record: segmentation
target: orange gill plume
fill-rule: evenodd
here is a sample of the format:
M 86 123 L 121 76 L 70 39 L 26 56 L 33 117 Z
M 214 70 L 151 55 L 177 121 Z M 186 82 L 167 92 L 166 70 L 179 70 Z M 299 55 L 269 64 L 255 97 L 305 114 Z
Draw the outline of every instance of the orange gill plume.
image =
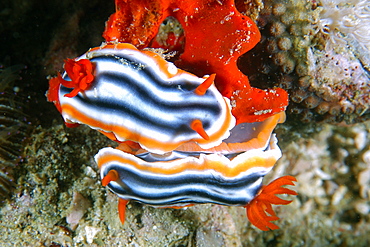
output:
M 90 60 L 86 59 L 75 60 L 73 59 L 66 59 L 65 61 L 64 68 L 68 76 L 72 80 L 64 80 L 58 73 L 58 77 L 57 77 L 62 85 L 68 88 L 74 88 L 71 92 L 63 96 L 72 97 L 76 96 L 79 92 L 87 89 L 94 79 L 93 71 L 94 67 Z
M 284 176 L 275 180 L 266 186 L 263 187 L 259 193 L 249 204 L 245 206 L 247 212 L 247 216 L 251 223 L 258 228 L 263 231 L 279 229 L 279 227 L 271 222 L 280 219 L 276 215 L 272 208 L 272 204 L 277 205 L 286 205 L 292 202 L 291 200 L 285 200 L 280 198 L 275 195 L 282 194 L 297 195 L 297 192 L 286 188 L 280 187 L 286 185 L 293 185 L 297 181 L 294 177 L 290 176 Z

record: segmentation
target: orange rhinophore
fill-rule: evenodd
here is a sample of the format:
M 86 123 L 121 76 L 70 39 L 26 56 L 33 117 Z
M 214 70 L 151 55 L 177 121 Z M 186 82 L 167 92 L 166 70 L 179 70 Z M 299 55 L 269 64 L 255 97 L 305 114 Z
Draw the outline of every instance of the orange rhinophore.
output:
M 214 74 L 210 75 L 207 79 L 206 77 L 206 80 L 195 89 L 195 93 L 199 95 L 204 95 L 209 87 L 214 83 L 214 81 L 216 74 Z
M 192 129 L 198 133 L 203 139 L 208 140 L 209 140 L 209 136 L 208 135 L 205 131 L 203 127 L 203 125 L 201 121 L 197 119 L 193 121 L 192 122 L 190 126 L 191 128 Z

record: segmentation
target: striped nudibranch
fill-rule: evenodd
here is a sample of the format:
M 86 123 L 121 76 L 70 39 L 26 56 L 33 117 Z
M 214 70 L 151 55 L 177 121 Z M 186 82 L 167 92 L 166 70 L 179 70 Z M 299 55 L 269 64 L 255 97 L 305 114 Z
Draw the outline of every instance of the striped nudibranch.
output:
M 281 122 L 285 117 L 285 113 L 279 113 L 259 123 L 246 123 L 238 125 L 231 130 L 231 136 L 220 145 L 211 149 L 205 150 L 194 144 L 181 146 L 172 152 L 161 155 L 151 153 L 141 149 L 130 148 L 130 144 L 125 144 L 117 149 L 109 148 L 102 148 L 95 157 L 100 170 L 103 185 L 107 185 L 109 189 L 118 195 L 120 199 L 120 218 L 124 222 L 125 205 L 129 200 L 133 200 L 156 207 L 178 207 L 196 204 L 211 203 L 230 206 L 243 206 L 247 208 L 248 216 L 253 224 L 263 230 L 275 229 L 278 227 L 270 222 L 268 218 L 259 218 L 253 221 L 253 216 L 259 207 L 248 207 L 249 203 L 256 199 L 261 191 L 263 177 L 271 170 L 275 163 L 281 156 L 281 152 L 277 144 L 277 139 L 272 132 L 277 123 Z M 288 194 L 294 194 L 294 191 L 274 185 L 269 189 L 273 191 L 270 197 L 279 200 L 276 204 L 286 204 L 290 202 L 277 197 L 272 194 L 280 194 L 277 188 Z M 284 177 L 279 180 L 285 180 L 285 184 L 293 185 L 294 177 Z
M 236 124 L 232 114 L 229 100 L 221 95 L 213 83 L 215 74 L 201 78 L 177 68 L 152 51 L 140 51 L 130 44 L 114 43 L 91 49 L 79 58 L 65 60 L 65 73 L 49 80 L 48 100 L 54 103 L 69 127 L 81 124 L 85 124 L 101 132 L 111 139 L 120 143 L 117 149 L 103 148 L 95 157 L 102 179 L 102 183 L 119 196 L 119 217 L 124 223 L 126 203 L 131 200 L 157 207 L 179 207 L 205 203 L 245 207 L 249 221 L 261 230 L 278 229 L 271 221 L 279 219 L 272 209 L 272 204 L 287 204 L 291 202 L 277 197 L 276 194 L 285 194 L 296 195 L 296 192 L 280 186 L 287 185 L 294 185 L 295 178 L 288 176 L 282 177 L 265 186 L 261 185 L 263 179 L 282 155 L 273 132 L 277 124 L 285 121 L 285 112 L 280 112 L 260 122 Z
M 177 68 L 171 63 L 166 61 L 159 55 L 150 51 L 140 51 L 130 44 L 119 43 L 115 44 L 107 44 L 91 49 L 86 53 L 73 61 L 66 61 L 65 67 L 66 71 L 63 75 L 51 80 L 49 91 L 56 90 L 58 95 L 50 97 L 54 92 L 48 92 L 49 100 L 54 101 L 67 124 L 86 124 L 92 128 L 100 131 L 112 139 L 121 142 L 128 140 L 137 142 L 148 151 L 161 154 L 175 149 L 182 144 L 190 141 L 194 141 L 204 148 L 216 146 L 229 136 L 229 131 L 235 124 L 235 118 L 231 115 L 229 99 L 222 96 L 213 84 L 214 75 L 205 78 L 201 78 Z M 71 83 L 81 79 L 74 75 L 74 71 L 79 69 L 87 75 L 83 80 L 88 81 L 80 88 L 71 88 Z M 52 89 L 53 81 L 56 86 Z

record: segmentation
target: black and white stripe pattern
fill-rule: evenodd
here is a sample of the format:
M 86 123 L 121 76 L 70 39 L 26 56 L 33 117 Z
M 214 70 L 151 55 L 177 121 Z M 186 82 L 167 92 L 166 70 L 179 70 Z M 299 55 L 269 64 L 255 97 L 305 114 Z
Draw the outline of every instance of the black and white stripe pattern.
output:
M 225 133 L 218 139 L 205 143 L 202 147 L 207 148 L 217 145 L 230 134 L 228 130 L 234 126 L 235 122 L 230 112 L 229 100 L 221 96 L 217 89 L 212 85 L 204 95 L 196 95 L 193 90 L 205 80 L 178 69 L 171 63 L 165 63 L 167 69 L 157 63 L 152 57 L 137 50 L 129 49 L 118 50 L 105 48 L 88 52 L 79 59 L 88 58 L 95 66 L 95 78 L 91 87 L 71 99 L 63 96 L 73 90 L 61 85 L 59 95 L 63 116 L 66 122 L 75 123 L 86 123 L 84 118 L 75 117 L 75 111 L 89 118 L 105 127 L 100 127 L 96 124 L 90 124 L 91 128 L 113 133 L 120 142 L 129 139 L 138 142 L 145 148 L 153 152 L 160 153 L 171 151 L 166 149 L 166 142 L 181 144 L 190 140 L 198 140 L 203 139 L 190 126 L 191 122 L 197 118 L 201 121 L 206 132 L 210 136 L 225 128 Z M 145 138 L 154 139 L 164 144 L 154 147 L 145 142 Z M 74 108 L 72 113 L 64 112 L 63 107 L 67 105 Z M 142 137 L 137 140 L 131 138 L 138 135 Z M 119 127 L 124 127 L 125 131 L 119 131 Z M 64 74 L 64 79 L 69 80 L 68 76 Z M 168 74 L 174 75 L 168 78 Z
M 231 160 L 221 154 L 187 153 L 173 151 L 170 155 L 157 156 L 141 155 L 135 156 L 114 148 L 104 148 L 94 157 L 100 169 L 102 180 L 111 169 L 119 173 L 119 180 L 109 182 L 108 187 L 121 198 L 125 200 L 134 200 L 146 204 L 159 207 L 172 206 L 180 206 L 189 204 L 210 203 L 233 206 L 244 206 L 256 196 L 262 185 L 262 179 L 272 168 L 277 159 L 281 158 L 281 152 L 276 143 L 277 141 L 274 134 L 265 150 L 251 150 L 240 154 Z M 234 168 L 236 169 L 232 176 L 227 171 Z

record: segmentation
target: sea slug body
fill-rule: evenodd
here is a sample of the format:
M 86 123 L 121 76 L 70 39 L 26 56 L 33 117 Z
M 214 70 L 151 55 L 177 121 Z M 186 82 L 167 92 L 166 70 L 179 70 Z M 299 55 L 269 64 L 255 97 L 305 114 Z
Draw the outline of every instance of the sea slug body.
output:
M 251 87 L 247 76 L 238 69 L 237 61 L 240 56 L 254 47 L 260 38 L 259 30 L 252 20 L 238 12 L 232 0 L 195 0 L 190 4 L 179 1 L 126 1 L 116 0 L 117 11 L 108 21 L 103 36 L 108 43 L 91 49 L 78 58 L 65 60 L 65 72 L 49 80 L 48 100 L 54 103 L 68 127 L 85 124 L 119 143 L 117 148 L 102 148 L 95 157 L 100 173 L 102 184 L 118 195 L 119 218 L 124 224 L 126 204 L 131 200 L 156 207 L 184 207 L 196 204 L 212 203 L 221 205 L 246 207 L 247 216 L 252 224 L 263 231 L 279 228 L 271 222 L 279 219 L 273 210 L 272 205 L 284 205 L 292 202 L 275 196 L 280 194 L 297 195 L 295 191 L 281 186 L 294 185 L 296 178 L 289 176 L 280 177 L 266 186 L 262 184 L 264 176 L 269 173 L 281 155 L 273 130 L 276 125 L 285 121 L 285 110 L 288 103 L 288 94 L 281 88 L 262 89 Z M 141 48 L 149 47 L 162 22 L 169 16 L 175 18 L 184 29 L 185 40 L 183 53 L 173 60 L 176 65 L 193 73 L 186 72 L 164 59 L 152 49 L 138 50 L 134 45 Z
M 149 51 L 139 51 L 133 45 L 120 43 L 121 44 L 110 44 L 91 49 L 87 53 L 76 59 L 77 63 L 82 60 L 91 62 L 94 71 L 90 86 L 80 90 L 74 97 L 69 97 L 76 88 L 67 88 L 71 83 L 71 69 L 50 83 L 56 83 L 55 92 L 48 92 L 49 100 L 55 102 L 67 124 L 85 124 L 105 134 L 112 139 L 121 142 L 128 140 L 140 143 L 143 148 L 155 153 L 165 153 L 173 150 L 182 144 L 191 140 L 197 142 L 204 148 L 216 146 L 229 136 L 229 131 L 235 124 L 235 120 L 231 113 L 229 100 L 221 95 L 213 84 L 213 76 L 200 78 L 177 68 L 171 63 L 166 61 L 157 54 Z
M 263 193 L 262 179 L 271 170 L 276 162 L 281 156 L 281 152 L 277 144 L 277 139 L 272 132 L 276 125 L 285 120 L 285 113 L 282 112 L 271 117 L 262 122 L 238 124 L 231 131 L 231 135 L 218 146 L 208 149 L 203 149 L 194 143 L 186 143 L 173 151 L 162 155 L 154 154 L 142 149 L 138 149 L 129 142 L 123 143 L 116 149 L 110 147 L 101 149 L 95 157 L 96 162 L 100 170 L 102 184 L 119 196 L 119 213 L 121 221 L 125 221 L 125 208 L 128 201 L 132 200 L 156 207 L 184 207 L 196 204 L 212 203 L 229 206 L 243 206 L 247 208 L 248 217 L 252 223 L 262 230 L 277 229 L 276 225 L 269 221 L 278 219 L 272 210 L 267 212 L 271 215 L 269 216 L 264 213 L 265 208 L 271 208 L 271 204 L 287 204 L 291 201 L 281 199 L 273 195 L 282 193 L 296 195 L 294 191 L 284 188 L 280 188 L 281 185 L 293 185 L 294 178 L 289 176 L 280 178 L 281 183 L 277 185 L 273 183 L 267 186 L 272 194 Z

